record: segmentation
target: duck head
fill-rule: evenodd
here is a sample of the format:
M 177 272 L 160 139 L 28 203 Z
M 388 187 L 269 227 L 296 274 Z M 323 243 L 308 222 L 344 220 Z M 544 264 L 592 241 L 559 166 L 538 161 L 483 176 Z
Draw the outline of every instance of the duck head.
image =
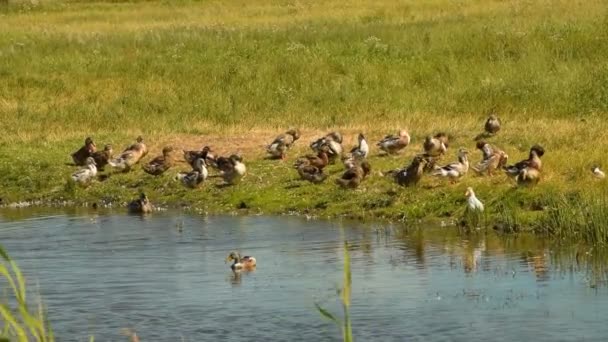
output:
M 174 151 L 174 148 L 171 146 L 167 146 L 163 148 L 162 152 L 163 156 L 167 157 L 171 155 Z
M 92 157 L 88 157 L 85 162 L 86 165 L 95 165 L 95 166 L 97 165 L 95 161 Z
M 142 204 L 144 204 L 144 205 L 149 203 L 149 200 L 146 194 L 142 192 L 140 195 L 139 199 Z
M 142 136 L 138 136 L 136 139 L 136 142 L 139 143 L 143 143 L 144 140 Z
M 465 193 L 465 197 L 469 198 L 470 197 L 475 196 L 475 194 L 472 188 L 473 187 L 468 187 Z
M 239 262 L 241 259 L 240 254 L 237 252 L 234 251 L 230 253 L 226 259 L 226 262 Z
M 530 150 L 530 155 L 532 158 L 532 152 L 534 151 L 539 158 L 543 156 L 545 152 L 544 148 L 540 145 L 538 144 L 536 144 L 532 146 Z
M 300 137 L 300 133 L 299 129 L 291 129 L 287 131 L 286 134 L 291 135 L 293 137 L 293 141 L 295 141 L 299 139 Z

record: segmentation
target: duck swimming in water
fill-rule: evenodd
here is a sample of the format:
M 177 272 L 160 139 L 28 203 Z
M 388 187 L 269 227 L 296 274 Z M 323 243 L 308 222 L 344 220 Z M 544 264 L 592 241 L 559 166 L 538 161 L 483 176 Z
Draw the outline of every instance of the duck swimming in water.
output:
M 256 259 L 252 256 L 245 256 L 241 257 L 239 253 L 233 251 L 227 256 L 226 262 L 232 262 L 231 266 L 230 266 L 233 271 L 242 270 L 251 270 L 255 268 L 257 264 Z
M 142 214 L 151 213 L 153 208 L 146 194 L 145 193 L 141 193 L 138 199 L 136 199 L 132 201 L 128 204 L 128 211 L 131 213 L 135 213 Z

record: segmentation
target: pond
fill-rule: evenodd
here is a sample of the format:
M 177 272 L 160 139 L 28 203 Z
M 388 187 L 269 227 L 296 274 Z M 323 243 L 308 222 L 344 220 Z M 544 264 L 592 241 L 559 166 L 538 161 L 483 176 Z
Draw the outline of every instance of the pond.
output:
M 455 228 L 428 227 L 413 229 L 395 226 L 323 221 L 289 217 L 207 217 L 174 212 L 158 213 L 145 217 L 90 211 L 24 211 L 9 210 L 0 212 L 0 241 L 24 271 L 30 288 L 42 296 L 58 341 L 86 341 L 93 334 L 98 342 L 128 340 L 119 334 L 122 328 L 134 328 L 143 341 L 284 341 L 339 340 L 340 332 L 336 326 L 321 317 L 313 304 L 318 303 L 332 312 L 341 312 L 336 291 L 342 285 L 343 241 L 349 241 L 353 275 L 352 317 L 355 339 L 361 341 L 582 340 L 604 340 L 608 332 L 608 292 L 605 282 L 604 260 L 590 249 L 555 247 L 548 241 L 533 236 L 501 237 L 493 233 L 460 234 Z M 259 264 L 255 272 L 234 274 L 224 260 L 232 249 L 255 256 Z

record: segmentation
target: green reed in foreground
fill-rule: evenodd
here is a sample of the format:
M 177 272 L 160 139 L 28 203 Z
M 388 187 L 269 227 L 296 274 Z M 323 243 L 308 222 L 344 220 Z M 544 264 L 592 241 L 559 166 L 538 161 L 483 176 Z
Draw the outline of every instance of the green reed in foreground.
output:
M 43 306 L 39 304 L 37 310 L 32 310 L 28 305 L 26 299 L 27 294 L 25 280 L 18 266 L 9 256 L 4 249 L 0 245 L 0 255 L 2 263 L 0 263 L 0 274 L 8 285 L 12 295 L 7 303 L 0 303 L 0 316 L 2 324 L 0 327 L 0 340 L 26 342 L 30 341 L 45 342 L 50 342 L 54 341 L 53 332 L 47 320 Z
M 344 261 L 343 282 L 343 286 L 340 292 L 340 297 L 343 310 L 343 319 L 340 319 L 336 316 L 320 306 L 318 303 L 315 303 L 316 308 L 322 316 L 332 321 L 337 325 L 341 327 L 343 342 L 353 342 L 352 328 L 350 316 L 351 288 L 352 281 L 350 263 L 350 256 L 348 250 L 348 245 L 345 241 L 344 248 Z

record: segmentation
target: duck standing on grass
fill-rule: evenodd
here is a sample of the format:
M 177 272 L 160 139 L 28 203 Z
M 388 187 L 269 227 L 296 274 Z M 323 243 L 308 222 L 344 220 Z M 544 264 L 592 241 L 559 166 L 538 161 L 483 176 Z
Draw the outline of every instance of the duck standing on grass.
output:
M 170 146 L 165 146 L 162 151 L 162 155 L 155 158 L 148 163 L 142 166 L 143 170 L 147 173 L 155 176 L 162 175 L 166 171 L 171 168 L 174 164 L 174 149 Z
M 71 154 L 71 156 L 75 165 L 82 166 L 86 165 L 86 161 L 92 154 L 96 152 L 96 146 L 91 137 L 86 137 L 84 144 L 80 149 L 75 152 Z
M 367 176 L 371 171 L 371 165 L 366 161 L 357 161 L 348 169 L 344 173 L 340 178 L 336 179 L 337 184 L 344 188 L 349 188 L 353 189 L 357 188 L 360 184 Z
M 467 210 L 469 210 L 475 212 L 483 212 L 484 210 L 484 206 L 482 202 L 477 198 L 472 188 L 473 187 L 468 187 L 466 191 L 465 195 L 467 198 Z
M 136 141 L 136 143 L 131 145 L 124 150 L 118 157 L 109 161 L 109 165 L 113 167 L 121 170 L 125 172 L 129 171 L 133 165 L 137 164 L 148 152 L 147 148 L 143 141 L 143 137 L 139 136 Z
M 236 154 L 234 154 L 227 158 L 225 157 L 219 157 L 217 160 L 217 166 L 220 171 L 221 175 L 224 180 L 226 184 L 232 185 L 236 184 L 243 178 L 246 173 L 246 166 L 242 161 L 242 157 Z
M 72 179 L 77 183 L 82 185 L 86 185 L 90 183 L 92 179 L 94 179 L 97 174 L 97 170 L 95 161 L 92 157 L 88 157 L 85 162 L 86 166 L 72 174 Z
M 322 146 L 328 146 L 328 155 L 329 161 L 333 164 L 338 157 L 342 155 L 343 149 L 341 144 L 343 140 L 341 133 L 337 132 L 331 132 L 325 136 L 316 140 L 309 145 L 315 152 L 319 152 Z
M 361 159 L 365 159 L 367 156 L 369 152 L 369 146 L 364 136 L 361 132 L 358 136 L 358 145 L 353 148 L 350 152 L 355 158 Z
M 201 157 L 195 160 L 194 166 L 192 171 L 188 172 L 181 172 L 177 174 L 176 179 L 177 180 L 181 181 L 182 184 L 190 188 L 195 188 L 199 186 L 203 182 L 207 179 L 208 175 L 208 170 L 206 166 L 205 159 Z
M 267 146 L 266 150 L 270 157 L 280 159 L 285 159 L 287 150 L 289 150 L 294 143 L 299 139 L 300 135 L 300 131 L 297 129 L 291 129 L 286 132 L 278 136 Z
M 106 165 L 107 165 L 109 161 L 112 157 L 113 150 L 111 145 L 107 143 L 104 147 L 103 151 L 97 151 L 95 152 L 91 155 L 94 160 L 99 171 L 103 171 Z
M 131 213 L 143 214 L 150 213 L 152 212 L 153 208 L 146 194 L 142 192 L 139 197 L 139 198 L 132 201 L 128 204 L 128 211 Z
M 482 153 L 483 158 L 473 169 L 480 174 L 487 173 L 490 177 L 495 169 L 499 168 L 503 168 L 506 164 L 508 160 L 508 155 L 503 151 L 495 147 L 484 141 L 478 141 L 476 146 Z
M 463 176 L 467 173 L 469 168 L 468 153 L 466 150 L 461 148 L 458 154 L 458 161 L 439 168 L 432 174 L 436 176 L 447 177 L 450 179 L 451 183 L 455 183 L 457 179 L 461 178 Z
M 199 158 L 203 158 L 206 165 L 216 167 L 215 160 L 215 156 L 211 153 L 212 149 L 208 146 L 204 146 L 202 150 L 198 151 L 189 151 L 183 150 L 184 160 L 190 165 L 194 168 L 195 161 Z
M 514 178 L 518 185 L 534 185 L 538 183 L 540 179 L 540 172 L 542 168 L 542 163 L 540 158 L 544 155 L 545 151 L 543 147 L 537 144 L 531 147 L 528 158 L 512 165 L 506 166 L 503 168 L 508 176 Z
M 296 169 L 300 166 L 305 165 L 309 165 L 314 166 L 320 170 L 322 170 L 328 165 L 329 161 L 328 152 L 329 154 L 329 146 L 323 144 L 317 154 L 307 154 L 306 156 L 298 158 L 294 164 L 294 166 Z
M 484 128 L 484 129 L 487 134 L 492 135 L 496 134 L 501 128 L 501 124 L 500 120 L 496 114 L 490 114 L 485 123 Z
M 227 256 L 226 262 L 232 262 L 231 266 L 230 266 L 233 271 L 246 270 L 254 270 L 257 265 L 256 259 L 252 256 L 243 256 L 242 258 L 238 252 L 232 252 Z
M 391 171 L 385 174 L 392 175 L 397 183 L 402 186 L 412 186 L 417 185 L 421 178 L 422 178 L 424 167 L 426 163 L 426 159 L 421 155 L 417 155 L 408 166 L 402 169 L 398 170 Z
M 595 178 L 600 179 L 605 179 L 605 173 L 601 170 L 599 166 L 594 166 L 592 169 L 592 173 Z
M 325 180 L 327 176 L 323 172 L 323 170 L 315 166 L 308 164 L 302 164 L 296 167 L 301 179 L 306 180 L 312 183 L 317 184 L 321 183 Z
M 388 154 L 397 154 L 402 150 L 410 144 L 411 138 L 407 130 L 400 130 L 397 136 L 393 134 L 385 136 L 381 141 L 376 144 L 380 149 Z
M 445 133 L 441 132 L 433 136 L 427 136 L 423 145 L 424 150 L 427 155 L 431 157 L 438 157 L 443 155 L 447 151 L 448 147 L 448 137 Z

